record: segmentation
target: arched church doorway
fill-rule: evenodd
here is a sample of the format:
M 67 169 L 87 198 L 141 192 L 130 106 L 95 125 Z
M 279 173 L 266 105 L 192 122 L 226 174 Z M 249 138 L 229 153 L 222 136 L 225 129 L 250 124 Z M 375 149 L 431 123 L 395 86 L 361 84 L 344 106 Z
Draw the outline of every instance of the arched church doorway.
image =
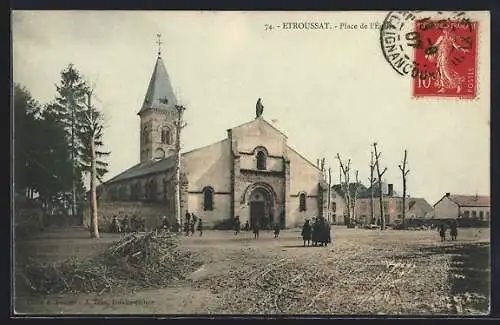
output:
M 253 189 L 251 193 L 249 198 L 250 212 L 250 222 L 252 226 L 256 224 L 262 229 L 268 229 L 272 226 L 273 220 L 273 200 L 271 194 L 265 189 L 261 187 L 256 187 L 258 188 Z

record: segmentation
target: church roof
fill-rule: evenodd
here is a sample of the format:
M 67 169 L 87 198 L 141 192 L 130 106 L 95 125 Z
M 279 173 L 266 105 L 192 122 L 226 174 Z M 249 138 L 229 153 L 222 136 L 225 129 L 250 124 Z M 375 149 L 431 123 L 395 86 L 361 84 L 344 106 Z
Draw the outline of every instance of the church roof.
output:
M 154 68 L 143 104 L 139 114 L 149 109 L 156 109 L 163 110 L 174 109 L 177 104 L 177 101 L 172 88 L 169 76 L 166 69 L 162 58 L 158 55 Z
M 158 160 L 151 160 L 140 163 L 135 165 L 114 177 L 106 182 L 106 184 L 109 184 L 130 179 L 147 175 L 152 174 L 164 172 L 175 167 L 175 156 L 173 155 L 164 159 Z

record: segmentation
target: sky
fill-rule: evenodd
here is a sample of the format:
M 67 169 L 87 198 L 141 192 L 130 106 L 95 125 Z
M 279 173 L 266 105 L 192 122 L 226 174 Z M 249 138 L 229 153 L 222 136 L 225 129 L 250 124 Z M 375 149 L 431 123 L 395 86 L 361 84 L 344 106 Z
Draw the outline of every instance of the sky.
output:
M 339 168 L 335 155 L 351 159 L 353 169 L 358 169 L 361 183 L 368 184 L 371 144 L 376 141 L 381 152 L 381 167 L 387 167 L 385 181 L 393 184 L 397 192 L 402 193 L 402 177 L 398 165 L 402 162 L 404 150 L 408 150 L 408 194 L 414 197 L 424 197 L 432 205 L 446 193 L 490 195 L 490 67 L 489 14 L 484 12 L 471 13 L 480 19 L 477 74 L 479 97 L 473 100 L 434 98 L 412 98 L 410 78 L 397 74 L 385 59 L 380 46 L 380 31 L 376 29 L 359 29 L 360 25 L 383 21 L 388 12 L 225 12 L 203 11 L 178 12 L 132 11 L 14 11 L 12 17 L 13 81 L 26 86 L 36 100 L 43 104 L 54 100 L 61 71 L 71 62 L 95 87 L 97 105 L 101 107 L 106 117 L 105 145 L 111 151 L 108 179 L 139 162 L 139 118 L 137 114 L 142 104 L 157 56 L 157 34 L 161 32 L 162 56 L 178 99 L 187 109 L 185 115 L 187 126 L 183 131 L 183 150 L 188 151 L 225 138 L 227 129 L 254 119 L 256 99 L 261 97 L 265 108 L 262 116 L 288 135 L 288 144 L 313 162 L 325 156 L 327 166 L 331 166 L 334 180 L 338 182 Z M 266 24 L 283 26 L 283 22 L 300 22 L 304 21 L 327 22 L 337 25 L 358 25 L 358 29 L 312 30 L 265 30 Z

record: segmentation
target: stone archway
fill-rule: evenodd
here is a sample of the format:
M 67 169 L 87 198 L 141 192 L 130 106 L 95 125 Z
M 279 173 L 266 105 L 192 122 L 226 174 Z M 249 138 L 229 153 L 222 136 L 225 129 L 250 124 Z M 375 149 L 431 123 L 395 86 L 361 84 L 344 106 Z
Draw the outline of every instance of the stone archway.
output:
M 271 187 L 267 184 L 253 184 L 248 190 L 246 194 L 247 198 L 246 199 L 249 209 L 250 216 L 249 217 L 251 225 L 258 224 L 260 229 L 268 229 L 272 226 L 275 216 L 275 204 L 276 200 L 274 192 Z

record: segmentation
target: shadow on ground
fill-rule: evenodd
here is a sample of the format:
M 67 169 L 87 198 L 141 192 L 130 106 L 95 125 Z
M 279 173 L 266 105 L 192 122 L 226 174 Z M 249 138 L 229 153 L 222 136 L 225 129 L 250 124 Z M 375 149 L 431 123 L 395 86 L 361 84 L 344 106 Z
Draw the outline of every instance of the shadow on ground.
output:
M 454 297 L 460 297 L 461 303 L 464 309 L 471 309 L 485 313 L 489 311 L 490 289 L 491 278 L 490 247 L 490 243 L 463 243 L 449 244 L 447 243 L 441 246 L 423 248 L 421 252 L 423 256 L 427 256 L 435 254 L 447 254 L 451 255 L 450 271 L 447 277 L 451 287 L 451 295 Z

